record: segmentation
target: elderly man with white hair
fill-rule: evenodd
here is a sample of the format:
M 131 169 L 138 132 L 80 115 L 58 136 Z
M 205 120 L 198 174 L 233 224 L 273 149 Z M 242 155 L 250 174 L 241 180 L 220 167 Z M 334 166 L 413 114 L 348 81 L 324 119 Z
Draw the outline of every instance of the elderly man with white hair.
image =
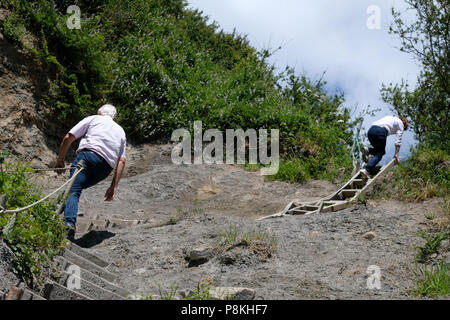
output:
M 61 144 L 55 168 L 61 168 L 65 167 L 64 159 L 71 144 L 76 140 L 81 138 L 78 148 L 76 152 L 77 156 L 72 165 L 74 168 L 80 160 L 84 160 L 84 164 L 83 169 L 75 180 L 68 197 L 64 209 L 64 223 L 69 228 L 68 235 L 69 240 L 73 240 L 75 233 L 76 223 L 78 212 L 78 203 L 82 190 L 90 187 L 98 183 L 108 177 L 112 170 L 115 168 L 115 173 L 110 186 L 105 193 L 106 201 L 112 201 L 116 193 L 117 187 L 125 166 L 126 135 L 121 126 L 114 121 L 117 112 L 114 106 L 107 104 L 98 109 L 98 114 L 84 118 L 67 133 Z M 75 170 L 73 167 L 70 172 L 71 177 Z

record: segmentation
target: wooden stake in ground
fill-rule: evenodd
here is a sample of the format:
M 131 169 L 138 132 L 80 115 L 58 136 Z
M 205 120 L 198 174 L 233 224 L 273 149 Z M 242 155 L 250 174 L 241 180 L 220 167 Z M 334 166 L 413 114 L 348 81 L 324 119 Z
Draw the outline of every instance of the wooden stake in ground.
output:
M 13 286 L 9 291 L 5 298 L 5 300 L 21 300 L 22 297 L 24 293 L 24 290 Z

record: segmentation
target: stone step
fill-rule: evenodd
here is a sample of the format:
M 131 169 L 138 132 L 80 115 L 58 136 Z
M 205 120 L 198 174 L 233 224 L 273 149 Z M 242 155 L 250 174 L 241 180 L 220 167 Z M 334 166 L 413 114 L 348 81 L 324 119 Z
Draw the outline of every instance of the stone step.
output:
M 100 219 L 96 218 L 96 219 L 83 218 L 79 217 L 77 221 L 77 233 L 84 233 L 88 232 L 92 230 L 104 230 L 114 228 L 125 228 L 138 225 L 139 224 L 147 222 L 146 220 L 133 220 L 117 219 L 113 218 L 109 219 Z
M 78 255 L 86 259 L 99 266 L 100 267 L 105 268 L 110 264 L 97 256 L 88 252 L 77 245 L 71 242 L 69 242 L 69 244 L 66 250 L 69 250 Z
M 92 300 L 92 299 L 80 293 L 78 293 L 63 286 L 53 281 L 50 280 L 44 284 L 44 298 L 48 300 Z
M 36 293 L 31 291 L 32 290 L 26 289 L 25 288 L 24 293 L 21 299 L 22 300 L 46 300 L 45 298 Z
M 80 267 L 80 276 L 81 280 L 88 282 L 94 285 L 98 287 L 121 297 L 126 298 L 131 295 L 131 293 L 115 284 L 108 281 L 98 276 L 87 270 Z M 61 278 L 59 281 L 60 284 L 66 285 L 69 276 L 69 272 L 68 268 L 72 265 L 69 261 L 62 257 L 59 257 L 59 264 L 63 273 Z
M 72 285 L 71 290 L 78 293 L 88 297 L 94 300 L 126 300 L 126 295 L 125 297 L 117 294 L 89 281 L 85 280 L 86 276 L 86 270 L 82 271 L 80 267 L 80 276 L 73 274 L 66 273 L 64 278 L 63 278 L 62 282 L 65 287 L 69 287 L 69 283 Z M 97 283 L 104 282 L 96 278 Z
M 111 272 L 88 260 L 78 255 L 70 250 L 65 250 L 63 257 L 71 263 L 80 267 L 110 282 L 114 282 L 117 278 L 117 276 Z

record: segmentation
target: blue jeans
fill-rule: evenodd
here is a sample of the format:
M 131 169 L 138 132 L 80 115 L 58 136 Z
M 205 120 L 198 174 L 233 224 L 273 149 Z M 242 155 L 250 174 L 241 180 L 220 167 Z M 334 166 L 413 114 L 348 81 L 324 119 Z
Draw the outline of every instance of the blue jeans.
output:
M 102 157 L 91 151 L 85 150 L 80 152 L 72 164 L 75 167 L 80 160 L 84 160 L 84 168 L 76 178 L 66 202 L 64 210 L 64 218 L 65 224 L 75 228 L 78 211 L 78 206 L 79 200 L 82 190 L 90 187 L 98 183 L 108 177 L 112 170 L 111 166 Z M 70 169 L 70 178 L 74 174 L 75 168 Z
M 369 148 L 369 154 L 374 155 L 364 168 L 369 172 L 373 176 L 375 167 L 381 160 L 385 153 L 386 143 L 388 133 L 386 129 L 382 127 L 376 126 L 371 126 L 368 132 L 368 138 L 373 148 Z

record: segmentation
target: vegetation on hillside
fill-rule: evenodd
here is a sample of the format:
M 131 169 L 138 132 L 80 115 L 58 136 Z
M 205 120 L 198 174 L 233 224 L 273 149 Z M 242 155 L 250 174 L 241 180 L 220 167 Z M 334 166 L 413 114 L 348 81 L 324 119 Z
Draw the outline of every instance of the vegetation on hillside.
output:
M 62 221 L 55 211 L 55 201 L 45 201 L 29 209 L 18 213 L 15 217 L 15 222 L 11 227 L 10 232 L 6 232 L 15 214 L 11 213 L 0 213 L 0 240 L 6 241 L 16 256 L 15 267 L 15 272 L 19 278 L 24 280 L 30 288 L 37 287 L 43 284 L 46 270 L 50 265 L 52 257 L 61 253 L 64 247 L 66 231 Z M 32 170 L 27 164 L 20 162 L 14 164 L 10 163 L 4 163 L 5 153 L 1 153 L 0 158 L 0 193 L 7 197 L 6 208 L 10 210 L 25 207 L 41 199 L 43 196 L 41 187 L 34 185 L 28 177 Z
M 289 174 L 280 173 L 278 178 L 302 182 L 307 179 L 321 177 L 332 180 L 350 173 L 351 165 L 347 149 L 352 137 L 352 127 L 349 111 L 343 107 L 343 95 L 339 93 L 332 95 L 327 94 L 324 80 L 313 81 L 304 76 L 299 76 L 290 67 L 278 74 L 268 62 L 269 50 L 258 51 L 250 46 L 246 37 L 236 33 L 225 33 L 214 23 L 209 23 L 207 17 L 197 10 L 188 9 L 185 0 L 105 0 L 87 1 L 1 0 L 2 4 L 14 12 L 1 25 L 6 36 L 20 46 L 24 28 L 41 39 L 41 49 L 33 52 L 46 68 L 54 72 L 54 80 L 49 88 L 47 102 L 54 110 L 55 115 L 69 127 L 85 116 L 93 114 L 102 103 L 111 102 L 118 107 L 119 115 L 118 120 L 132 141 L 147 141 L 170 136 L 174 129 L 183 128 L 193 131 L 193 121 L 202 120 L 203 128 L 230 129 L 279 129 L 282 160 L 281 170 L 288 168 Z M 66 9 L 74 4 L 81 8 L 81 29 L 68 29 L 67 22 L 72 16 Z
M 445 0 L 405 0 L 409 7 L 408 12 L 415 12 L 414 19 L 407 18 L 405 14 L 393 9 L 394 22 L 390 29 L 390 33 L 399 37 L 402 45 L 400 50 L 412 55 L 422 68 L 417 80 L 417 86 L 411 90 L 407 82 L 403 81 L 399 84 L 383 85 L 381 92 L 383 100 L 391 105 L 394 110 L 409 119 L 419 143 L 406 164 L 400 166 L 396 172 L 394 183 L 395 196 L 408 200 L 415 199 L 421 200 L 435 196 L 448 196 L 450 171 L 449 142 L 450 88 L 450 40 L 448 26 L 450 19 L 450 3 Z
M 415 262 L 426 264 L 418 267 L 418 281 L 413 292 L 419 296 L 448 296 L 450 292 L 450 281 L 448 264 L 444 261 L 430 268 L 426 265 L 430 254 L 435 254 L 443 239 L 448 238 L 450 225 L 448 223 L 450 197 L 449 192 L 450 176 L 449 133 L 450 93 L 450 39 L 449 35 L 450 5 L 449 0 L 405 0 L 411 12 L 415 13 L 414 19 L 408 19 L 405 14 L 392 9 L 394 22 L 390 29 L 391 33 L 399 37 L 402 44 L 400 50 L 413 55 L 422 68 L 415 89 L 410 89 L 408 83 L 403 81 L 399 84 L 384 85 L 380 92 L 384 101 L 390 103 L 394 110 L 410 119 L 419 144 L 407 161 L 399 166 L 395 171 L 390 186 L 384 186 L 386 194 L 406 200 L 422 200 L 437 196 L 442 197 L 442 213 L 447 216 L 439 226 L 438 230 L 431 230 L 431 235 L 419 233 L 426 241 L 425 246 L 420 248 Z

